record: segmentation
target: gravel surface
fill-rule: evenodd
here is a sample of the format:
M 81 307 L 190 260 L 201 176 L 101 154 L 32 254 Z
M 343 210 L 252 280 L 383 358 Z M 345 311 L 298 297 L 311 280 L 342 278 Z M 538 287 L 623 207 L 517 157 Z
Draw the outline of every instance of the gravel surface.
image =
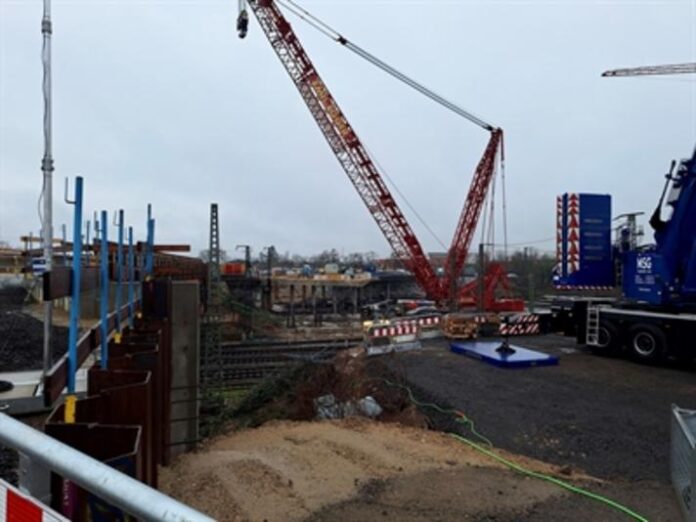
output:
M 25 301 L 27 293 L 24 288 L 17 286 L 5 286 L 0 288 L 0 373 L 9 372 L 40 369 L 42 365 L 43 355 L 43 322 L 22 311 L 22 307 Z M 55 361 L 66 351 L 68 334 L 66 327 L 53 327 L 52 332 L 53 361 Z
M 500 448 L 586 473 L 607 480 L 606 489 L 626 501 L 641 506 L 652 515 L 650 520 L 679 520 L 669 475 L 670 429 L 670 404 L 696 409 L 696 371 L 675 366 L 651 367 L 620 359 L 598 357 L 576 347 L 574 340 L 558 336 L 547 336 L 515 341 L 521 345 L 560 356 L 560 366 L 517 370 L 501 369 L 464 356 L 451 353 L 445 341 L 430 342 L 424 350 L 400 354 L 391 361 L 392 369 L 405 375 L 417 392 L 432 400 L 458 408 L 476 422 L 476 428 Z M 523 520 L 548 520 L 546 508 L 543 515 L 526 514 Z M 467 433 L 460 425 L 439 426 Z M 559 500 L 559 514 L 567 507 Z M 652 491 L 650 495 L 639 495 L 640 490 Z
M 22 308 L 27 298 L 27 291 L 20 286 L 12 285 L 0 285 L 0 373 L 41 369 L 43 357 L 43 322 L 23 312 Z M 12 450 L 0 446 L 0 477 L 16 485 L 17 477 L 17 454 Z M 54 327 L 52 331 L 53 361 L 57 360 L 65 351 L 67 346 L 67 328 Z

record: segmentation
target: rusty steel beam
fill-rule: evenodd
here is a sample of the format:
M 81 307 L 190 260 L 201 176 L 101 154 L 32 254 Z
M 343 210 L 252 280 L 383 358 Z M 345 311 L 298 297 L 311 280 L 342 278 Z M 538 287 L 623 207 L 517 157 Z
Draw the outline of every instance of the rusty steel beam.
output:
M 152 250 L 156 253 L 179 252 L 191 252 L 191 246 L 184 244 L 155 244 Z M 146 242 L 139 241 L 137 244 L 138 251 L 144 251 L 147 245 Z
M 65 297 L 70 296 L 73 282 L 73 277 L 71 268 L 67 266 L 54 266 L 51 270 L 43 274 L 43 301 L 46 302 Z M 80 276 L 80 286 L 83 291 L 88 291 L 97 288 L 99 280 L 99 273 L 97 267 L 83 267 Z

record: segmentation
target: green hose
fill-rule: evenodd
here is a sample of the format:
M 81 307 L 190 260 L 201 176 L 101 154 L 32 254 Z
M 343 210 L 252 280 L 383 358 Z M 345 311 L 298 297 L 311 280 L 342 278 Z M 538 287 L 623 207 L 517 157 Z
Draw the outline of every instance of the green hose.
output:
M 602 503 L 627 515 L 640 522 L 648 522 L 648 519 L 638 514 L 627 507 L 620 504 L 612 500 L 584 489 L 572 485 L 566 482 L 551 476 L 529 470 L 515 463 L 504 458 L 490 450 L 466 438 L 454 433 L 447 433 L 452 437 L 512 469 L 522 474 L 552 483 L 564 489 Z
M 451 415 L 455 417 L 455 422 L 459 423 L 469 428 L 470 431 L 479 439 L 485 443 L 488 447 L 492 448 L 493 446 L 492 442 L 487 438 L 479 433 L 476 429 L 473 420 L 469 419 L 466 415 L 459 411 L 454 409 L 446 409 L 434 403 L 427 403 L 419 401 L 414 396 L 412 391 L 409 387 L 384 379 L 384 381 L 388 386 L 400 388 L 406 391 L 412 403 L 420 407 L 433 409 L 445 415 Z
M 443 414 L 457 417 L 455 421 L 468 427 L 475 436 L 484 442 L 488 447 L 483 446 L 456 433 L 447 433 L 448 435 L 521 474 L 554 484 L 564 489 L 604 504 L 640 522 L 648 522 L 648 519 L 638 514 L 627 507 L 607 498 L 561 480 L 549 475 L 529 470 L 511 461 L 504 458 L 492 451 L 493 445 L 490 440 L 478 433 L 475 429 L 473 421 L 457 410 L 444 408 L 434 403 L 427 403 L 419 401 L 415 398 L 411 389 L 401 384 L 391 382 L 385 379 L 384 381 L 388 386 L 401 388 L 407 392 L 412 403 L 420 407 L 425 407 L 433 409 Z

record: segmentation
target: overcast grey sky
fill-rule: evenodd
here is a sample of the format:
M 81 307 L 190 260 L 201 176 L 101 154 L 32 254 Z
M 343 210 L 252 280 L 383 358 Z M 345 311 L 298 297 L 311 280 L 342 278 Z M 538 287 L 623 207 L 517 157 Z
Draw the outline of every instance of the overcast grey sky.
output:
M 123 208 L 139 239 L 144 236 L 145 204 L 153 203 L 158 242 L 191 243 L 195 252 L 207 244 L 209 203 L 220 204 L 222 245 L 230 251 L 239 243 L 251 243 L 255 249 L 274 243 L 279 251 L 312 253 L 333 247 L 343 250 L 388 252 L 388 246 L 333 155 L 253 17 L 245 41 L 235 36 L 236 1 L 112 0 L 53 0 L 55 225 L 71 222 L 68 206 L 62 203 L 63 177 L 81 174 L 85 177 L 86 211 Z M 519 244 L 554 237 L 555 195 L 568 191 L 612 193 L 615 213 L 653 209 L 670 159 L 690 156 L 696 141 L 696 77 L 603 79 L 600 72 L 615 67 L 696 61 L 696 0 L 624 1 L 449 0 L 407 1 L 297 0 L 355 42 L 450 99 L 503 128 L 506 133 L 509 242 Z M 288 15 L 314 63 L 363 141 L 420 214 L 448 245 L 474 169 L 488 139 L 487 133 L 432 103 Z M 0 0 L 0 239 L 16 243 L 19 235 L 40 229 L 36 206 L 41 184 L 42 130 L 40 0 Z M 442 249 L 402 204 L 427 251 Z M 554 241 L 534 245 L 552 251 Z

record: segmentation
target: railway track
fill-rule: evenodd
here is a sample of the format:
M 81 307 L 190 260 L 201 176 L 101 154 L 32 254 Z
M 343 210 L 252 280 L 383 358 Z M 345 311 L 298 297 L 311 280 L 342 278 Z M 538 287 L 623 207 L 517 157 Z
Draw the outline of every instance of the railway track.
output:
M 223 343 L 222 348 L 220 373 L 222 382 L 226 387 L 239 388 L 251 387 L 268 376 L 283 370 L 301 361 L 312 361 L 316 362 L 327 361 L 340 350 L 355 347 L 361 342 L 360 338 L 340 339 L 293 342 L 259 341 L 240 343 Z

